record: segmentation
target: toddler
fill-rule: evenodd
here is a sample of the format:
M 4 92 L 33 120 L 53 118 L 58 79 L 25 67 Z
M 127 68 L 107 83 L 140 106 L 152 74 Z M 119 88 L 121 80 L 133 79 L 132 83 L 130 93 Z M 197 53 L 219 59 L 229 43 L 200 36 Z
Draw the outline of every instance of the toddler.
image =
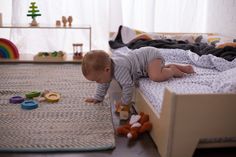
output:
M 188 74 L 195 73 L 191 65 L 181 65 L 173 64 L 165 65 L 165 62 L 158 49 L 153 47 L 141 47 L 143 48 L 132 50 L 126 55 L 118 55 L 111 57 L 105 52 L 101 50 L 94 50 L 88 53 L 83 57 L 82 66 L 82 73 L 88 80 L 97 82 L 98 84 L 94 98 L 88 98 L 84 101 L 91 103 L 97 103 L 103 101 L 109 87 L 111 80 L 115 79 L 121 87 L 122 91 L 122 96 L 120 101 L 115 105 L 125 105 L 129 104 L 132 99 L 134 87 L 140 77 L 148 77 L 152 80 L 158 82 L 164 81 L 169 79 L 173 77 L 182 77 L 185 73 Z

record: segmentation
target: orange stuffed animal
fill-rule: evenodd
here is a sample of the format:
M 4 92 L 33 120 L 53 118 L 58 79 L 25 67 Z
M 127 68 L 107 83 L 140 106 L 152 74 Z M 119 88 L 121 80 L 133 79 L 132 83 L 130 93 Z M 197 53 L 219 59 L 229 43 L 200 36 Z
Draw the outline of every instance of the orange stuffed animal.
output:
M 140 134 L 141 134 L 145 132 L 150 131 L 152 129 L 152 125 L 149 121 L 149 115 L 145 114 L 142 112 L 138 115 L 132 115 L 128 124 L 122 126 L 118 128 L 117 129 L 117 134 L 126 136 L 130 139 L 132 140 L 136 140 Z

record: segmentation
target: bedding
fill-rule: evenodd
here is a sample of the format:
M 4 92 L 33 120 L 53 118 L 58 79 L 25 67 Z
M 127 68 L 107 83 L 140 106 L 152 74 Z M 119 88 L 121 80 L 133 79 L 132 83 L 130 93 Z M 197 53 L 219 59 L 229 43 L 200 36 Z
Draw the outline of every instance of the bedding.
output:
M 179 94 L 193 94 L 203 93 L 201 94 L 210 93 L 236 93 L 236 78 L 235 80 L 236 72 L 236 59 L 230 62 L 222 58 L 211 55 L 198 56 L 198 55 L 188 50 L 187 51 L 179 49 L 158 49 L 164 58 L 167 64 L 171 63 L 184 64 L 190 64 L 193 66 L 196 73 L 184 76 L 183 78 L 173 78 L 167 81 L 161 82 L 154 82 L 149 79 L 145 78 L 141 78 L 139 82 L 139 88 L 148 99 L 154 106 L 159 113 L 161 110 L 161 106 L 163 98 L 164 90 L 167 87 L 172 91 Z M 116 55 L 121 54 L 125 55 L 131 51 L 128 47 L 124 47 L 113 51 L 112 55 Z
M 211 54 L 215 56 L 223 58 L 229 61 L 233 61 L 236 56 L 236 47 L 231 46 L 227 46 L 222 48 L 217 48 L 216 45 L 217 42 L 223 44 L 221 43 L 230 42 L 228 41 L 233 42 L 234 38 L 227 39 L 229 38 L 227 38 L 222 36 L 222 40 L 218 35 L 216 39 L 216 37 L 212 35 L 202 34 L 192 34 L 194 35 L 186 34 L 182 34 L 182 36 L 178 35 L 166 35 L 162 34 L 154 36 L 150 33 L 147 33 L 146 32 L 145 38 L 140 38 L 140 33 L 135 33 L 138 32 L 130 28 L 124 26 L 120 26 L 118 30 L 118 31 L 109 42 L 111 49 L 115 49 L 120 48 L 126 46 L 131 49 L 135 49 L 146 46 L 150 46 L 158 48 L 178 49 L 189 50 L 201 56 L 202 55 L 206 55 Z M 146 37 L 148 35 L 150 35 L 151 39 L 153 37 L 152 41 L 150 39 Z

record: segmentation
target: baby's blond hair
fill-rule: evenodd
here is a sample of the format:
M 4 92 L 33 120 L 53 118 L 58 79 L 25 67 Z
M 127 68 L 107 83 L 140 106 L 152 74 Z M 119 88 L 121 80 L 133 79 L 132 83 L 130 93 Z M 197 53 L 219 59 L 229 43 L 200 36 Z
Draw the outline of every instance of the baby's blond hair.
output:
M 84 76 L 86 76 L 91 72 L 97 71 L 98 72 L 104 70 L 105 67 L 110 65 L 111 63 L 111 59 L 107 53 L 105 51 L 101 50 L 93 50 L 89 52 L 83 57 L 82 64 L 82 72 Z

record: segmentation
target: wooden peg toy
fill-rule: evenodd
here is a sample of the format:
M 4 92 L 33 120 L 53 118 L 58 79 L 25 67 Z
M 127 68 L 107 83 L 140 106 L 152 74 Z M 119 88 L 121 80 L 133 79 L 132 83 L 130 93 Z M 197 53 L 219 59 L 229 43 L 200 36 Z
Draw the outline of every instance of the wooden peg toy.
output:
M 72 22 L 73 20 L 72 16 L 69 16 L 67 20 L 69 24 L 69 28 L 70 27 L 72 26 Z
M 59 27 L 61 26 L 61 21 L 60 20 L 56 20 L 56 26 Z
M 65 16 L 62 16 L 62 22 L 64 27 L 66 27 L 67 19 Z

